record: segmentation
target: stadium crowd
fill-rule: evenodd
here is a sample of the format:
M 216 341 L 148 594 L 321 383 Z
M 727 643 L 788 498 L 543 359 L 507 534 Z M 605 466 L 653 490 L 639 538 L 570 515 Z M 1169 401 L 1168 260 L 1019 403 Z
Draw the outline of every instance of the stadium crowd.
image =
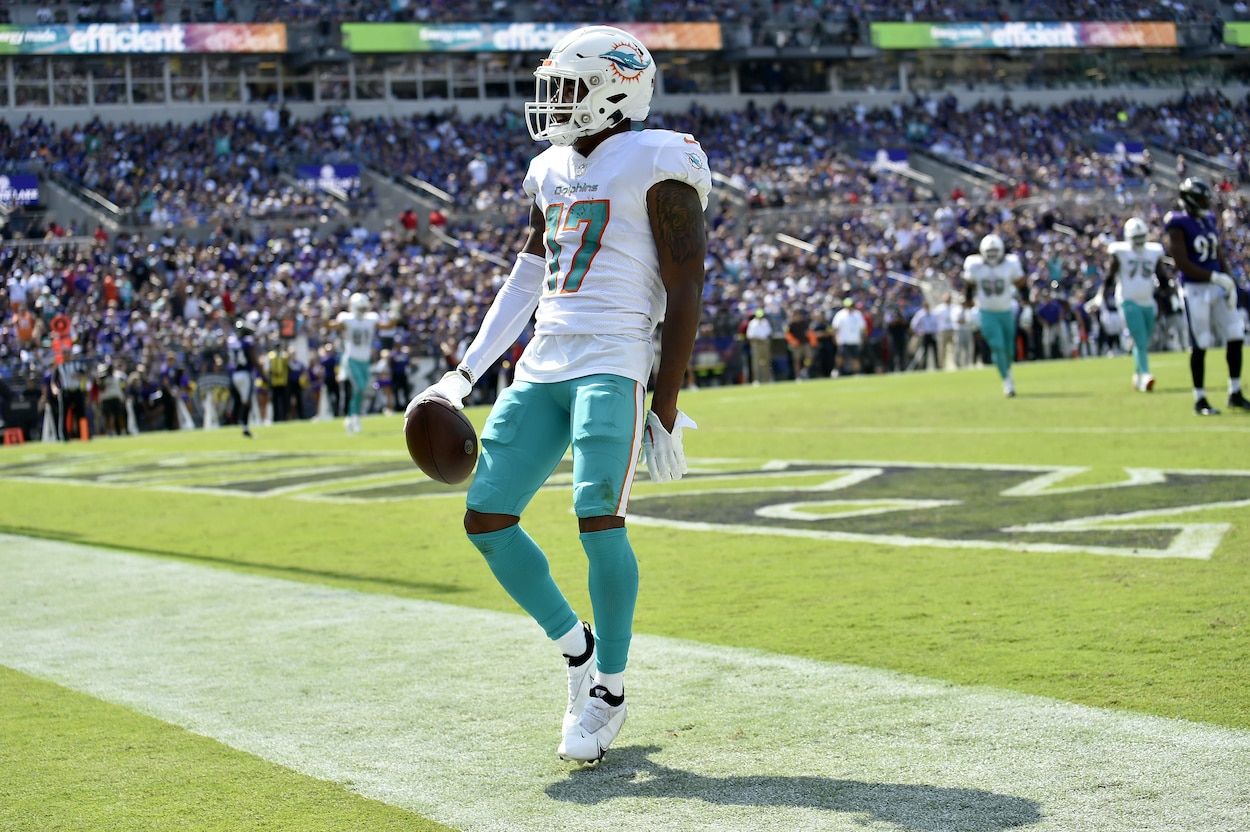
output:
M 1219 19 L 1220 9 L 1215 2 L 1184 3 L 1173 0 L 1120 0 L 1102 4 L 1087 0 L 980 0 L 964 3 L 936 0 L 802 0 L 740 3 L 727 0 L 681 3 L 670 0 L 634 0 L 626 5 L 599 0 L 530 0 L 522 4 L 493 0 L 416 2 L 412 0 L 180 0 L 122 0 L 72 3 L 65 0 L 9 0 L 0 5 L 0 22 L 9 23 L 285 22 L 290 23 L 385 22 L 433 23 L 539 21 L 547 20 L 684 22 L 719 21 L 729 27 L 745 23 L 757 43 L 777 31 L 777 23 L 783 23 L 794 41 L 819 42 L 823 33 L 847 31 L 847 21 L 1088 21 L 1092 20 L 1206 22 Z M 849 31 L 858 38 L 858 28 L 852 24 Z
M 61 174 L 140 212 L 150 231 L 112 236 L 47 223 L 43 245 L 6 245 L 0 254 L 6 312 L 0 331 L 0 362 L 12 368 L 50 368 L 52 319 L 64 314 L 74 327 L 76 353 L 114 371 L 124 372 L 133 403 L 185 400 L 195 409 L 194 380 L 223 369 L 225 340 L 237 318 L 252 316 L 264 356 L 287 345 L 302 398 L 293 415 L 313 415 L 320 390 L 337 380 L 335 336 L 326 328 L 353 291 L 366 291 L 382 316 L 374 409 L 395 407 L 388 382 L 412 372 L 436 372 L 456 357 L 505 274 L 503 255 L 513 248 L 525 213 L 520 179 L 534 148 L 515 112 L 464 120 L 451 113 L 396 119 L 354 119 L 341 107 L 301 122 L 270 106 L 262 115 L 221 113 L 189 126 L 92 123 L 61 128 L 46 120 L 0 123 L 0 157 Z M 1129 215 L 1140 214 L 1157 233 L 1171 195 L 1131 185 L 1149 174 L 1149 161 L 1092 149 L 1109 136 L 1143 135 L 1162 144 L 1223 150 L 1246 178 L 1239 140 L 1248 106 L 1207 93 L 1156 106 L 1078 101 L 1047 108 L 1016 106 L 1007 100 L 960 110 L 953 98 L 924 99 L 880 109 L 797 110 L 784 107 L 655 114 L 650 124 L 699 135 L 725 190 L 711 221 L 703 335 L 690 383 L 709 384 L 970 364 L 978 354 L 973 323 L 961 312 L 959 266 L 985 233 L 998 232 L 1021 257 L 1034 290 L 1019 351 L 1023 357 L 1068 357 L 1107 351 L 1114 344 L 1085 306 L 1101 282 L 1105 248 Z M 332 202 L 284 178 L 278 156 L 323 163 L 361 160 L 381 170 L 403 170 L 449 191 L 466 222 L 450 230 L 463 247 L 451 249 L 418 229 L 415 214 L 369 226 L 341 215 L 325 224 Z M 898 170 L 875 164 L 880 148 L 925 146 L 931 151 L 997 168 L 1019 185 L 973 194 L 933 195 Z M 1245 276 L 1250 259 L 1245 203 L 1226 181 L 1222 221 L 1234 276 Z M 863 312 L 863 349 L 852 367 L 838 360 L 833 318 L 845 307 Z M 1186 340 L 1173 315 L 1162 314 L 1157 345 L 1178 349 Z M 188 223 L 217 229 L 203 244 L 177 237 L 176 228 Z M 138 409 L 143 426 L 173 426 L 165 404 L 152 417 L 146 404 Z M 768 359 L 751 366 L 752 341 L 766 323 Z M 1096 186 L 1076 199 L 1073 185 Z
M 236 319 L 248 319 L 256 329 L 264 376 L 278 363 L 296 381 L 293 418 L 342 410 L 318 402 L 327 385 L 339 388 L 336 337 L 327 327 L 352 291 L 366 291 L 380 315 L 372 410 L 400 407 L 407 393 L 394 397 L 394 384 L 412 387 L 456 361 L 507 269 L 494 261 L 513 247 L 520 229 L 481 225 L 452 230 L 464 246 L 455 251 L 388 222 L 379 233 L 345 225 L 328 234 L 295 224 L 259 237 L 225 228 L 200 245 L 168 236 L 106 235 L 0 249 L 7 312 L 0 330 L 0 362 L 16 372 L 9 386 L 21 388 L 23 375 L 36 367 L 44 401 L 56 391 L 57 367 L 52 358 L 53 318 L 65 314 L 75 332 L 68 363 L 91 400 L 119 372 L 141 428 L 178 427 L 178 400 L 202 420 L 196 386 L 204 377 L 225 372 L 225 344 Z M 704 322 L 689 382 L 702 385 L 971 365 L 984 358 L 972 321 L 964 314 L 958 267 L 984 234 L 996 230 L 1020 254 L 1034 291 L 1019 349 L 1022 358 L 1070 358 L 1115 350 L 1118 333 L 1100 332 L 1099 318 L 1085 309 L 1102 279 L 1105 248 L 1131 210 L 1138 210 L 1156 230 L 1167 206 L 1059 208 L 1032 200 L 972 204 L 963 199 L 925 205 L 854 207 L 806 221 L 794 217 L 767 231 L 756 213 L 724 202 L 711 217 Z M 1246 275 L 1250 252 L 1245 202 L 1230 197 L 1222 210 L 1235 275 Z M 840 360 L 838 345 L 851 344 L 854 335 L 833 329 L 837 311 L 848 307 L 862 311 L 865 327 L 853 365 Z M 1185 339 L 1169 295 L 1161 292 L 1157 348 L 1181 349 Z M 491 398 L 506 360 L 479 389 L 479 396 Z M 762 342 L 768 361 L 750 361 Z M 770 330 L 761 343 L 756 336 L 763 318 Z M 780 242 L 781 231 L 804 244 Z
M 1235 167 L 1242 182 L 1250 181 L 1250 163 L 1245 154 L 1250 107 L 1215 93 L 1202 93 L 1153 107 L 1125 101 L 1077 100 L 1047 107 L 1013 104 L 1009 98 L 961 108 L 953 97 L 923 98 L 872 110 L 860 105 L 818 110 L 748 107 L 742 111 L 712 112 L 697 108 L 678 114 L 656 114 L 653 124 L 699 135 L 714 167 L 761 208 L 808 204 L 814 200 L 868 204 L 918 201 L 927 198 L 912 179 L 875 163 L 881 149 L 918 147 L 992 168 L 1028 188 L 1101 187 L 1120 191 L 1145 186 L 1152 168 L 1148 155 L 1130 155 L 1122 149 L 1129 139 L 1194 149 Z M 494 116 L 459 119 L 454 112 L 396 118 L 353 118 L 343 107 L 331 108 L 315 119 L 292 119 L 284 109 L 270 104 L 261 115 L 221 112 L 192 125 L 88 122 L 60 128 L 49 120 L 28 118 L 16 126 L 0 121 L 0 157 L 8 170 L 50 171 L 64 176 L 155 225 L 212 225 L 249 218 L 333 215 L 334 203 L 318 191 L 297 182 L 279 159 L 316 163 L 364 162 L 376 170 L 401 172 L 449 192 L 459 210 L 512 211 L 525 200 L 519 183 L 534 149 L 516 112 L 506 110 Z

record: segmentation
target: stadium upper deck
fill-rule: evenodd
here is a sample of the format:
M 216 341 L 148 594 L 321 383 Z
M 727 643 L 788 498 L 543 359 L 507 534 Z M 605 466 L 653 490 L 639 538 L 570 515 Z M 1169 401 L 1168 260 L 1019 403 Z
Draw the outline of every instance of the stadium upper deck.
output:
M 729 23 L 744 21 L 762 28 L 769 20 L 787 23 L 838 23 L 853 19 L 864 21 L 955 21 L 959 20 L 1092 21 L 1205 21 L 1244 18 L 1246 9 L 1210 0 L 1183 2 L 1168 0 L 972 0 L 958 3 L 935 0 L 863 0 L 859 2 L 735 2 L 728 0 L 682 3 L 671 0 L 635 0 L 626 6 L 606 0 L 527 0 L 518 3 L 499 0 L 438 0 L 417 3 L 412 0 L 241 0 L 129 0 L 73 3 L 62 0 L 6 0 L 0 8 L 8 23 L 189 22 L 484 22 L 596 20 L 671 22 L 718 21 Z

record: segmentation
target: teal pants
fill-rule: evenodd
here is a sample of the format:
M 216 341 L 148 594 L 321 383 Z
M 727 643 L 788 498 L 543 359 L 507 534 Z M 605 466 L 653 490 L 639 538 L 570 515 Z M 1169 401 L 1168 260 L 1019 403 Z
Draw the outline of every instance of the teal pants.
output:
M 1133 355 L 1137 374 L 1149 374 L 1149 362 L 1148 353 L 1150 338 L 1154 328 L 1156 315 L 1154 305 L 1143 305 L 1125 299 L 1121 304 L 1126 324 L 1133 339 Z
M 348 406 L 348 415 L 360 416 L 364 394 L 369 382 L 370 374 L 370 362 L 348 358 L 347 363 L 352 388 Z
M 624 515 L 641 443 L 645 392 L 639 383 L 619 376 L 602 374 L 553 383 L 539 384 L 518 381 L 501 394 L 481 434 L 481 455 L 465 503 L 476 512 L 519 516 L 557 468 L 571 444 L 574 513 L 580 518 Z M 639 581 L 638 564 L 624 527 L 580 534 L 580 541 L 588 560 L 587 586 L 593 610 L 599 672 L 620 673 L 626 669 Z M 578 618 L 551 575 L 548 560 L 540 547 L 518 523 L 496 532 L 469 535 L 502 587 L 555 640 L 577 624 Z
M 1001 377 L 1005 380 L 1009 375 L 1015 350 L 1016 332 L 1016 320 L 1015 313 L 1011 311 L 998 311 L 980 310 L 980 322 L 982 334 L 990 348 L 993 361 Z

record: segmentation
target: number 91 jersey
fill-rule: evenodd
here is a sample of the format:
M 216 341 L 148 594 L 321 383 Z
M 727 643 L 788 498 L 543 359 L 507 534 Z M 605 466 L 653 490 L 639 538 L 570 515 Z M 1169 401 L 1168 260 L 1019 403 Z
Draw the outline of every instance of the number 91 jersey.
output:
M 1005 312 L 1012 310 L 1012 303 L 1015 297 L 1015 283 L 1025 275 L 1017 254 L 1007 254 L 1001 263 L 992 266 L 985 262 L 981 255 L 975 254 L 965 258 L 963 276 L 965 281 L 976 286 L 976 305 L 980 310 Z
M 648 130 L 610 135 L 585 158 L 570 147 L 550 147 L 532 161 L 523 185 L 544 215 L 546 227 L 547 276 L 536 314 L 535 335 L 609 335 L 649 342 L 665 308 L 665 291 L 659 275 L 658 255 L 647 208 L 647 193 L 654 184 L 671 178 L 694 186 L 705 209 L 711 187 L 709 163 L 699 143 L 689 135 L 663 130 Z
M 1180 229 L 1184 234 L 1188 257 L 1195 265 L 1208 270 L 1220 270 L 1219 259 L 1219 239 L 1215 214 L 1210 211 L 1196 217 L 1180 210 L 1168 212 L 1164 218 L 1165 233 L 1170 233 L 1174 229 Z M 1183 281 L 1186 277 L 1177 269 Z

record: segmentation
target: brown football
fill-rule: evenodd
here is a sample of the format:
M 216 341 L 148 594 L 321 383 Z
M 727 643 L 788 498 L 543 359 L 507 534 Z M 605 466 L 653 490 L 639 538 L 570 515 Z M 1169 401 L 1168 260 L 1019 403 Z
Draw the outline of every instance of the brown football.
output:
M 412 459 L 425 474 L 436 481 L 448 484 L 458 484 L 467 479 L 475 468 L 478 452 L 478 439 L 473 425 L 465 415 L 444 399 L 433 397 L 418 403 L 405 423 L 406 446 Z

